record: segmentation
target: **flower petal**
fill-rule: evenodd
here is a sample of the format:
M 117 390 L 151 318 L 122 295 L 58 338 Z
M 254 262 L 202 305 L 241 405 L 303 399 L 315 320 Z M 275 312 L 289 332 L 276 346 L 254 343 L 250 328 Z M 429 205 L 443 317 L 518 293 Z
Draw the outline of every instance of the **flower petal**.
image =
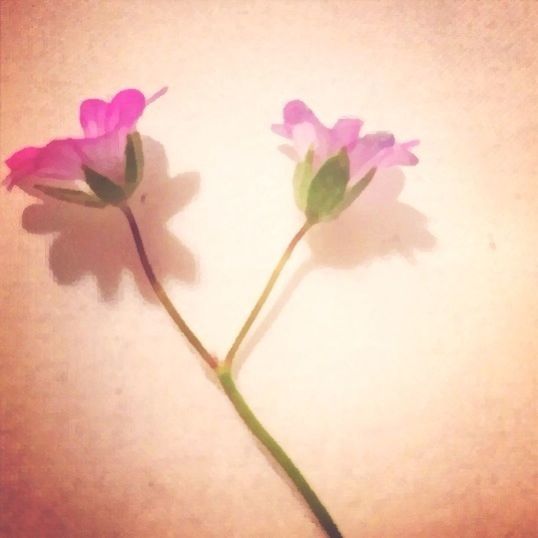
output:
M 35 147 L 26 147 L 11 155 L 5 162 L 10 170 L 9 175 L 5 178 L 4 182 L 9 190 L 23 178 L 34 173 L 36 157 L 42 149 Z
M 273 124 L 272 129 L 275 133 L 288 138 L 293 138 L 293 130 L 295 126 L 305 123 L 318 127 L 322 125 L 321 123 L 312 111 L 307 107 L 305 103 L 299 100 L 293 100 L 286 104 L 283 110 L 283 114 L 284 124 Z
M 37 174 L 40 177 L 61 179 L 68 180 L 81 178 L 81 162 L 74 145 L 75 140 L 70 138 L 68 139 L 60 139 L 51 141 L 37 157 Z
M 419 141 L 411 141 L 401 144 L 395 144 L 391 150 L 391 151 L 382 157 L 381 162 L 382 167 L 410 165 L 415 165 L 418 163 L 418 159 L 409 149 L 419 144 Z
M 28 147 L 17 152 L 7 159 L 6 163 L 11 170 L 5 181 L 9 190 L 15 185 L 26 183 L 29 179 L 37 177 L 70 180 L 81 178 L 81 160 L 75 149 L 73 139 L 56 139 L 42 148 Z
M 89 99 L 82 102 L 80 108 L 80 121 L 84 134 L 84 138 L 55 139 L 44 147 L 26 147 L 10 156 L 6 161 L 10 171 L 4 182 L 10 190 L 15 184 L 20 186 L 32 177 L 66 180 L 83 179 L 82 168 L 83 164 L 114 180 L 123 180 L 124 154 L 127 135 L 136 130 L 136 123 L 142 114 L 146 106 L 160 97 L 168 90 L 164 87 L 148 99 L 137 89 L 128 89 L 121 91 L 109 102 L 99 99 Z
M 329 151 L 331 148 L 331 131 L 323 125 L 309 107 L 303 102 L 299 100 L 294 100 L 287 103 L 284 108 L 283 112 L 284 124 L 272 124 L 272 130 L 276 133 L 286 138 L 291 139 L 299 160 L 303 159 L 307 152 L 311 147 L 314 151 L 314 165 L 319 167 L 329 156 Z
M 144 95 L 139 90 L 129 89 L 120 92 L 114 97 L 109 106 L 107 111 L 106 126 L 106 133 L 116 129 L 125 129 L 127 132 L 133 130 L 137 121 L 143 113 L 146 103 Z
M 81 124 L 85 137 L 97 137 L 105 134 L 106 116 L 108 105 L 105 101 L 98 99 L 89 99 L 81 102 L 79 115 Z
M 133 89 L 128 89 L 120 92 L 114 97 L 110 103 L 97 99 L 90 99 L 83 102 L 80 107 L 80 122 L 84 132 L 85 137 L 90 138 L 101 136 L 112 131 L 120 128 L 124 129 L 128 132 L 134 129 L 137 121 L 143 113 L 146 104 L 146 100 L 143 94 L 139 90 Z
M 310 148 L 318 149 L 319 141 L 318 133 L 313 125 L 309 123 L 300 123 L 293 126 L 292 131 L 293 146 L 300 160 L 302 160 Z
M 309 148 L 314 149 L 314 157 L 315 169 L 329 158 L 335 155 L 343 148 L 350 149 L 356 142 L 363 122 L 356 118 L 340 118 L 331 129 L 326 127 L 303 101 L 293 100 L 286 104 L 283 111 L 284 123 L 271 125 L 273 132 L 292 140 L 300 160 L 304 157 Z
M 297 100 L 293 100 L 286 104 L 283 111 L 283 115 L 285 124 L 293 125 L 304 122 L 313 123 L 319 123 L 319 121 L 312 111 L 303 101 Z
M 123 183 L 125 149 L 128 132 L 124 129 L 116 129 L 96 138 L 86 138 L 74 140 L 74 146 L 81 162 L 86 166 L 117 183 Z
M 418 161 L 417 157 L 408 150 L 417 145 L 419 141 L 412 141 L 404 143 L 396 143 L 393 135 L 389 133 L 375 133 L 361 138 L 350 152 L 351 172 L 351 177 L 361 177 L 372 168 L 386 168 L 394 166 L 415 165 Z
M 394 136 L 386 132 L 379 132 L 366 135 L 359 139 L 351 150 L 349 155 L 350 159 L 350 166 L 351 176 L 359 176 L 364 174 L 367 169 L 378 166 L 380 160 L 383 155 L 382 151 L 393 146 L 395 142 Z
M 360 119 L 354 118 L 340 118 L 333 127 L 331 131 L 331 141 L 332 149 L 339 151 L 344 147 L 348 149 L 357 141 L 361 127 L 362 127 L 363 123 Z

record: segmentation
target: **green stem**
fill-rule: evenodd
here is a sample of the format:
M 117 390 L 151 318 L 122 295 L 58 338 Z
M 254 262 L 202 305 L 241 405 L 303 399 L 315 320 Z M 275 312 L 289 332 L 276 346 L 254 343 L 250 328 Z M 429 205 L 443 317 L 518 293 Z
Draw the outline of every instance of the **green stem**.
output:
M 127 219 L 143 269 L 156 295 L 178 328 L 184 335 L 192 346 L 206 363 L 214 370 L 217 366 L 217 361 L 207 350 L 176 309 L 162 286 L 158 280 L 149 261 L 136 220 L 131 210 L 128 205 L 124 204 L 119 207 Z
M 330 515 L 300 471 L 283 449 L 262 425 L 248 405 L 234 383 L 229 366 L 222 362 L 217 369 L 217 374 L 222 387 L 238 413 L 248 428 L 270 453 L 285 472 L 302 496 L 325 531 L 330 538 L 342 538 L 342 535 Z
M 293 251 L 301 239 L 311 227 L 315 224 L 315 220 L 307 220 L 297 233 L 293 237 L 279 260 L 259 298 L 235 339 L 225 358 L 225 363 L 230 366 L 240 346 L 269 296 L 279 276 L 290 257 Z
M 127 219 L 142 266 L 149 281 L 158 298 L 176 325 L 205 362 L 216 371 L 218 378 L 223 389 L 241 418 L 252 433 L 266 448 L 289 477 L 305 500 L 329 538 L 342 538 L 342 535 L 326 509 L 300 471 L 278 443 L 266 430 L 253 413 L 238 390 L 231 376 L 230 365 L 238 348 L 265 302 L 286 262 L 297 244 L 314 222 L 308 220 L 291 241 L 272 274 L 268 283 L 228 354 L 226 361 L 218 364 L 215 358 L 210 354 L 187 324 L 174 306 L 158 280 L 149 261 L 136 220 L 130 208 L 125 204 L 119 207 Z

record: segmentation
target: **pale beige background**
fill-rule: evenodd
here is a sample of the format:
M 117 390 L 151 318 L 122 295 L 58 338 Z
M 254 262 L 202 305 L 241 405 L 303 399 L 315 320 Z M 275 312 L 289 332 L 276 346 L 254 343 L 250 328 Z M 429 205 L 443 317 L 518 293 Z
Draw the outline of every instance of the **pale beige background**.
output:
M 329 123 L 342 113 L 362 116 L 368 129 L 391 129 L 402 139 L 420 137 L 420 166 L 401 173 L 385 174 L 343 219 L 316 231 L 297 251 L 246 350 L 250 354 L 238 373 L 239 384 L 257 413 L 304 470 L 348 537 L 533 537 L 536 533 L 538 292 L 537 1 L 238 1 L 3 1 L 2 8 L 1 158 L 22 146 L 77 132 L 77 106 L 87 96 L 110 96 L 123 87 L 139 87 L 148 94 L 168 84 L 170 93 L 149 108 L 139 126 L 146 139 L 152 171 L 143 188 L 147 202 L 135 204 L 149 251 L 174 300 L 209 347 L 223 355 L 281 251 L 301 221 L 290 194 L 291 163 L 275 149 L 279 142 L 269 129 L 287 99 L 302 97 Z M 122 215 L 48 206 L 25 208 L 34 203 L 23 192 L 0 193 L 2 500 L 0 534 L 7 537 L 322 537 L 301 501 L 265 457 L 162 310 L 142 296 L 131 271 L 143 282 Z

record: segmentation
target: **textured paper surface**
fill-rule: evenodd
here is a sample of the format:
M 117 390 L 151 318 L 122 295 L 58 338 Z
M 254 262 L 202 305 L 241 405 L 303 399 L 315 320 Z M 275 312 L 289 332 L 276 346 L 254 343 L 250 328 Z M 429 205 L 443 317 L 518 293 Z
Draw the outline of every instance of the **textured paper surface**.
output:
M 1 7 L 1 159 L 20 147 L 78 133 L 78 103 L 88 96 L 110 96 L 123 87 L 137 87 L 149 94 L 168 84 L 170 92 L 150 108 L 140 123 L 151 169 L 134 208 L 158 274 L 190 323 L 215 354 L 225 353 L 282 249 L 301 223 L 291 195 L 292 163 L 276 150 L 280 141 L 268 130 L 289 98 L 304 98 L 327 123 L 346 113 L 364 118 L 367 130 L 392 130 L 400 139 L 421 138 L 419 167 L 382 175 L 343 219 L 317 230 L 299 247 L 241 355 L 238 382 L 255 411 L 298 463 L 348 537 L 529 538 L 536 532 L 537 409 L 538 63 L 538 3 L 533 1 L 309 1 L 3 1 Z M 145 286 L 122 215 L 44 205 L 19 192 L 0 192 L 1 517 L 2 537 L 322 537 L 307 509 L 252 438 Z

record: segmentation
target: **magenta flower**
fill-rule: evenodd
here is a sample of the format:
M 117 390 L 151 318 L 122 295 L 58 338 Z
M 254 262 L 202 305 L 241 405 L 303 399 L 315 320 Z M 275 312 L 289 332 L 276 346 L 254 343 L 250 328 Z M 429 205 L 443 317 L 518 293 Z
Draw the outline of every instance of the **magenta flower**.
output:
M 116 184 L 121 184 L 124 178 L 127 137 L 135 132 L 137 122 L 143 113 L 146 106 L 165 93 L 165 87 L 148 99 L 137 89 L 128 89 L 121 91 L 109 102 L 98 99 L 90 99 L 83 101 L 80 107 L 80 120 L 84 137 L 56 139 L 42 147 L 26 147 L 16 152 L 5 161 L 11 171 L 5 180 L 8 190 L 16 185 L 22 188 L 31 187 L 34 180 L 59 180 L 72 181 L 85 179 L 85 169 L 89 169 L 109 179 Z
M 356 198 L 372 178 L 377 169 L 394 166 L 415 165 L 419 159 L 409 150 L 418 144 L 417 140 L 397 144 L 393 135 L 386 132 L 378 132 L 360 136 L 360 131 L 364 122 L 355 118 L 341 118 L 331 127 L 326 127 L 302 101 L 294 100 L 286 104 L 283 111 L 284 123 L 271 126 L 274 132 L 290 140 L 292 144 L 284 146 L 288 154 L 298 162 L 294 179 L 296 199 L 299 206 L 302 210 L 313 213 L 320 218 L 334 218 Z

